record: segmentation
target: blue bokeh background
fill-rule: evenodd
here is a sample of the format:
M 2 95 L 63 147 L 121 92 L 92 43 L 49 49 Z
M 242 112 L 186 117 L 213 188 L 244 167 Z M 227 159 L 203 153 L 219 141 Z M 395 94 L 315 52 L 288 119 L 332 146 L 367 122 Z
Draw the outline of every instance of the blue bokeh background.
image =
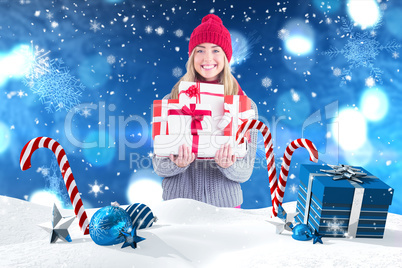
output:
M 151 196 L 155 193 L 162 179 L 152 172 L 151 102 L 167 94 L 185 70 L 189 38 L 192 31 L 207 13 L 219 15 L 231 33 L 234 52 L 232 64 L 232 71 L 243 89 L 258 105 L 261 120 L 269 125 L 275 141 L 276 163 L 280 166 L 282 154 L 290 141 L 302 137 L 312 140 L 320 152 L 320 163 L 362 165 L 396 190 L 390 212 L 402 214 L 401 152 L 402 140 L 401 124 L 402 100 L 401 54 L 402 34 L 402 4 L 398 0 L 367 1 L 361 16 L 372 17 L 373 5 L 379 19 L 373 24 L 362 28 L 358 15 L 348 11 L 353 1 L 219 1 L 122 1 L 114 0 L 78 1 L 0 0 L 0 186 L 0 194 L 30 200 L 39 191 L 52 192 L 68 208 L 70 203 L 59 172 L 55 167 L 52 151 L 43 149 L 35 152 L 32 158 L 32 169 L 22 172 L 19 167 L 19 155 L 25 143 L 36 136 L 49 136 L 59 141 L 65 149 L 85 205 L 89 207 L 100 207 L 116 201 L 123 205 L 134 201 L 131 184 L 145 179 L 156 182 L 149 188 L 139 189 Z M 256 163 L 252 178 L 242 185 L 244 196 L 243 208 L 260 208 L 270 206 L 269 186 L 262 138 L 260 135 Z M 294 201 L 297 197 L 298 175 L 300 164 L 309 163 L 307 151 L 299 150 L 294 154 L 284 201 Z M 41 75 L 40 70 L 32 70 L 32 66 L 40 66 L 40 59 L 53 63 L 53 79 L 64 74 L 61 84 L 27 75 Z M 56 98 L 57 91 L 64 91 L 72 100 Z M 57 103 L 49 104 L 47 100 L 61 100 L 65 105 L 57 109 Z M 74 101 L 79 101 L 81 105 L 67 111 Z M 91 143 L 95 148 L 82 148 Z

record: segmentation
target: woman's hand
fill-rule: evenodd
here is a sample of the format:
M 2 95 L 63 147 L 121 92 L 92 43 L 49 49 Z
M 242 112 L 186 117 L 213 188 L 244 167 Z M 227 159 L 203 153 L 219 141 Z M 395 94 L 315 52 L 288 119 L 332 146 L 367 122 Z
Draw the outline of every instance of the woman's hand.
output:
M 235 160 L 236 162 L 236 157 L 233 153 L 232 155 L 232 149 L 230 145 L 228 144 L 224 144 L 226 145 L 222 145 L 220 149 L 216 152 L 215 157 L 215 161 L 219 166 L 223 168 L 227 168 L 234 164 Z
M 195 154 L 191 152 L 191 148 L 183 144 L 179 148 L 179 154 L 177 155 L 170 154 L 169 159 L 177 165 L 177 166 L 182 168 L 187 166 L 192 163 L 195 159 Z

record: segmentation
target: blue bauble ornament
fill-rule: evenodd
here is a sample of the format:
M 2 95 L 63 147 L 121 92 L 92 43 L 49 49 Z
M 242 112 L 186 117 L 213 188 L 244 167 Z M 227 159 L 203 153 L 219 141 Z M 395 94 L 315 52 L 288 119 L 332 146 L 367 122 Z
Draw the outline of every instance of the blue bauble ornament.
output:
M 131 232 L 131 227 L 132 225 L 130 217 L 124 209 L 118 207 L 112 206 L 108 206 L 98 210 L 92 217 L 89 226 L 89 233 L 92 239 L 96 244 L 101 245 L 111 245 L 118 244 L 126 240 L 125 239 L 121 232 Z
M 133 229 L 135 227 L 138 229 L 142 229 L 150 227 L 156 221 L 156 217 L 153 214 L 151 210 L 147 205 L 139 203 L 135 203 L 126 208 L 126 211 L 129 215 L 131 219 L 133 225 Z
M 294 225 L 292 238 L 296 240 L 303 241 L 307 241 L 312 239 L 313 238 L 314 230 L 307 225 L 305 224 L 299 224 L 295 226 Z

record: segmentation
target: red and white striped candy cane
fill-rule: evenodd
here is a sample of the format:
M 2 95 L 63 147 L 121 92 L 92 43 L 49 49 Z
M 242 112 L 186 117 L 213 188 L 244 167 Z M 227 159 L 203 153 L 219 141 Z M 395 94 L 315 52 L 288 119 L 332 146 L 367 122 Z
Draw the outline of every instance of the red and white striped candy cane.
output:
M 291 142 L 287 147 L 284 154 L 282 163 L 281 170 L 275 196 L 276 200 L 274 201 L 279 203 L 276 205 L 281 205 L 283 200 L 284 193 L 286 186 L 288 174 L 292 156 L 294 151 L 300 147 L 304 147 L 309 153 L 310 157 L 310 161 L 317 163 L 318 161 L 318 152 L 314 144 L 310 140 L 306 139 L 298 139 Z
M 265 151 L 267 164 L 268 173 L 270 190 L 271 194 L 271 200 L 274 208 L 274 202 L 276 193 L 277 183 L 277 179 L 276 172 L 274 155 L 273 148 L 272 137 L 269 128 L 265 124 L 260 121 L 256 120 L 247 120 L 240 126 L 236 134 L 236 140 L 239 145 L 245 141 L 246 141 L 245 135 L 248 130 L 253 129 L 257 129 L 262 133 L 264 140 Z
M 276 170 L 274 158 L 272 139 L 269 129 L 265 124 L 257 120 L 248 120 L 240 126 L 236 135 L 236 141 L 240 144 L 244 142 L 245 140 L 244 136 L 247 131 L 251 129 L 257 129 L 263 134 L 266 156 L 267 162 L 272 205 L 273 209 L 273 216 L 277 217 L 278 210 L 278 206 L 282 204 L 291 159 L 293 152 L 298 148 L 303 147 L 307 149 L 310 155 L 310 160 L 316 162 L 318 161 L 318 151 L 312 142 L 306 139 L 298 139 L 292 142 L 286 149 L 283 160 L 279 179 L 277 182 L 276 174 Z
M 79 221 L 79 225 L 81 229 L 84 233 L 84 235 L 89 234 L 89 222 L 78 190 L 66 155 L 64 150 L 60 144 L 52 138 L 44 137 L 38 137 L 29 141 L 24 147 L 21 153 L 20 158 L 20 166 L 22 170 L 28 170 L 31 166 L 31 157 L 34 151 L 40 148 L 47 148 L 51 150 L 55 155 L 57 159 L 68 193 L 72 204 L 74 209 L 75 214 Z

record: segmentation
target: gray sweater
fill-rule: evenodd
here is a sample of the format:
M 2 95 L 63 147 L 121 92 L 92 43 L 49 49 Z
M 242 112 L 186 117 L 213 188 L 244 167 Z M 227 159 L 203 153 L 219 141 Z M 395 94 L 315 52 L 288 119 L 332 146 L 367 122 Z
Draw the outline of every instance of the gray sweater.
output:
M 197 159 L 189 165 L 183 168 L 179 167 L 167 157 L 159 157 L 153 156 L 153 167 L 157 175 L 164 177 L 162 182 L 163 194 L 163 199 L 166 200 L 177 198 L 187 198 L 196 200 L 220 207 L 235 207 L 241 205 L 243 201 L 242 191 L 239 185 L 249 179 L 253 170 L 257 144 L 257 130 L 251 130 L 251 143 L 248 144 L 248 150 L 245 157 L 237 159 L 233 165 L 227 168 L 223 168 L 216 164 L 214 160 L 207 160 Z M 251 100 L 252 109 L 255 111 L 256 119 L 258 119 L 258 111 L 255 103 Z M 170 94 L 163 98 L 168 99 Z

